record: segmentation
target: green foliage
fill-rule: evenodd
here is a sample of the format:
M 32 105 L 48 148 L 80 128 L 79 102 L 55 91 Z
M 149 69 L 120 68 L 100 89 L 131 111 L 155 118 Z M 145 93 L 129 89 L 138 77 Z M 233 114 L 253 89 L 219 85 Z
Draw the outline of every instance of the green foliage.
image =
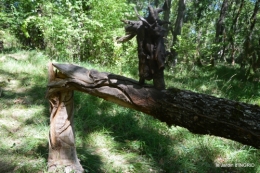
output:
M 91 61 L 95 63 L 106 64 L 114 64 L 118 58 L 119 54 L 118 54 L 118 46 L 115 42 L 116 37 L 124 34 L 122 25 L 120 19 L 124 19 L 125 16 L 131 15 L 131 11 L 129 11 L 129 7 L 124 0 L 119 1 L 115 2 L 114 0 L 104 1 L 92 0 L 88 1 L 87 5 L 91 7 L 91 9 L 88 13 L 87 23 L 85 26 L 85 30 L 89 31 L 87 35 L 86 34 L 84 49 L 87 58 Z
M 51 18 L 48 16 L 44 16 L 42 23 L 44 23 L 44 36 L 47 47 L 47 51 L 54 58 L 64 58 L 71 61 L 73 57 L 75 61 L 85 61 L 102 64 L 114 64 L 118 58 L 114 51 L 115 47 L 114 42 L 118 34 L 123 34 L 122 27 L 120 20 L 127 11 L 127 4 L 123 1 L 118 1 L 116 4 L 112 1 L 89 1 L 84 5 L 90 7 L 90 10 L 85 11 L 81 3 L 72 3 L 68 1 L 63 5 L 61 11 L 62 15 L 54 13 Z M 52 3 L 48 3 L 45 8 L 47 14 L 53 13 L 55 9 L 60 7 L 54 6 Z
M 173 48 L 177 51 L 180 56 L 178 58 L 179 61 L 188 63 L 191 62 L 193 63 L 194 61 L 194 56 L 196 53 L 196 49 L 197 47 L 196 42 L 192 41 L 196 39 L 195 36 L 195 34 L 194 33 L 187 32 L 190 33 L 191 34 L 183 35 L 184 36 L 178 35 L 177 37 L 178 41 L 177 42 Z M 183 30 L 182 32 L 188 33 L 186 32 L 191 28 L 185 26 L 182 28 Z
M 253 67 L 253 73 L 258 75 L 258 70 L 260 66 L 260 61 L 255 60 L 260 58 L 259 43 L 259 32 L 260 26 L 258 20 L 259 15 L 257 16 L 255 25 L 250 24 L 253 20 L 251 18 L 257 1 L 228 1 L 229 8 L 225 16 L 222 20 L 223 24 L 222 23 L 223 34 L 219 36 L 221 41 L 220 42 L 216 40 L 216 22 L 220 20 L 221 8 L 223 1 L 186 1 L 186 14 L 182 29 L 181 40 L 173 47 L 177 50 L 179 62 L 183 60 L 185 63 L 188 59 L 194 62 L 199 59 L 205 65 L 209 64 L 214 59 L 220 62 L 228 62 L 229 64 L 234 61 L 242 66 L 246 66 L 249 70 Z M 174 24 L 176 19 L 173 16 L 171 19 Z M 248 38 L 250 43 L 249 45 L 245 44 Z M 172 11 L 177 11 L 178 6 L 176 6 Z M 242 2 L 244 2 L 241 7 L 240 6 Z
M 93 63 L 112 65 L 116 63 L 120 55 L 115 44 L 116 37 L 124 34 L 123 28 L 120 19 L 127 18 L 133 18 L 134 15 L 132 7 L 129 7 L 125 0 L 113 1 L 115 0 L 103 1 L 92 0 L 90 1 L 72 1 L 65 0 L 56 2 L 44 1 L 34 2 L 30 4 L 26 1 L 15 6 L 10 2 L 10 9 L 7 14 L 12 15 L 11 17 L 16 23 L 11 23 L 13 31 L 21 41 L 23 45 L 29 48 L 45 49 L 49 56 L 56 60 L 79 61 L 87 61 Z M 7 13 L 1 13 L 2 16 Z M 39 15 L 38 11 L 42 12 Z M 8 21 L 5 18 L 4 21 Z
M 122 49 L 115 43 L 116 37 L 124 35 L 123 25 L 119 19 L 136 19 L 133 8 L 135 5 L 143 16 L 145 15 L 148 2 L 141 2 L 121 0 L 116 0 L 100 1 L 96 0 L 80 1 L 69 0 L 51 1 L 33 1 L 23 0 L 18 2 L 14 1 L 4 0 L 0 5 L 0 27 L 4 29 L 8 28 L 11 33 L 15 33 L 17 38 L 21 41 L 25 48 L 34 49 L 45 49 L 47 54 L 53 59 L 59 60 L 76 61 L 86 61 L 97 64 L 110 66 L 127 63 L 135 64 L 137 55 L 133 48 L 126 46 Z M 255 1 L 246 1 L 240 12 L 238 9 L 240 2 L 236 1 L 229 2 L 230 6 L 224 20 L 225 34 L 220 37 L 224 40 L 217 44 L 215 40 L 216 28 L 216 22 L 218 19 L 223 1 L 186 1 L 186 15 L 178 44 L 174 46 L 178 53 L 179 62 L 188 62 L 193 63 L 199 59 L 207 65 L 212 59 L 231 62 L 230 56 L 234 53 L 234 59 L 239 63 L 245 63 L 249 67 L 253 67 L 253 72 L 257 74 L 259 66 L 259 57 L 252 57 L 259 54 L 259 38 L 258 34 L 260 25 L 256 21 L 253 34 L 250 41 L 251 45 L 249 53 L 245 54 L 245 49 L 244 42 L 248 36 L 250 29 L 250 18 L 254 9 Z M 172 2 L 170 20 L 173 28 L 177 15 L 178 1 Z M 173 48 L 171 35 L 169 35 L 167 45 L 168 49 Z M 235 51 L 231 47 L 231 35 L 234 42 Z M 236 14 L 238 14 L 238 20 L 235 27 L 234 22 Z M 225 47 L 224 55 L 220 60 L 221 52 Z M 127 61 L 122 56 L 131 57 Z M 157 2 L 161 5 L 164 1 Z

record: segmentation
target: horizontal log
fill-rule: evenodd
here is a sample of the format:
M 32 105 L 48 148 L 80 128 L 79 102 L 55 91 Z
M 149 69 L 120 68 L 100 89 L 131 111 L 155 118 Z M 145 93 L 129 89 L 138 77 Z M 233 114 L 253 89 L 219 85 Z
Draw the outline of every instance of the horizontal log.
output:
M 56 80 L 49 82 L 47 96 L 60 90 L 78 90 L 104 99 L 113 102 L 122 106 L 140 111 L 152 116 L 169 125 L 177 125 L 186 128 L 192 132 L 198 134 L 206 134 L 223 137 L 229 139 L 234 140 L 247 145 L 250 145 L 256 148 L 260 148 L 260 107 L 256 105 L 252 105 L 198 93 L 172 88 L 165 90 L 157 90 L 148 85 L 142 86 L 135 80 L 114 74 L 103 72 L 99 72 L 95 70 L 90 70 L 76 65 L 68 64 L 63 64 L 53 63 L 53 66 L 57 68 Z

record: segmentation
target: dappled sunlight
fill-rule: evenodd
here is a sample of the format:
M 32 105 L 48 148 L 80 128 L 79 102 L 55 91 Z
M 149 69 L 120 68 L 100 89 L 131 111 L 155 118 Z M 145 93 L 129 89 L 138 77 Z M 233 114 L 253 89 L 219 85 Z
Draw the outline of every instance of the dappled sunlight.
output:
M 155 168 L 151 162 L 151 160 L 145 157 L 138 154 L 139 146 L 140 143 L 137 141 L 125 141 L 126 143 L 125 147 L 121 148 L 122 143 L 116 141 L 113 136 L 108 135 L 110 134 L 105 134 L 102 132 L 96 132 L 89 134 L 86 140 L 87 145 L 89 149 L 91 155 L 99 155 L 103 164 L 101 169 L 103 169 L 109 171 L 115 170 L 125 172 L 131 172 L 137 170 L 149 170 L 149 172 L 158 171 L 158 168 Z
M 113 150 L 115 151 L 115 147 L 116 143 L 111 136 L 100 133 L 93 133 L 88 136 L 88 138 L 89 138 L 87 143 L 92 149 L 90 150 L 94 151 L 91 153 L 94 154 L 101 156 L 102 160 L 103 163 L 108 164 L 116 169 L 123 169 L 123 170 L 127 169 L 127 160 L 126 160 L 124 155 L 122 154 L 116 153 L 118 152 L 113 152 Z
M 222 172 L 215 165 L 219 163 L 235 163 L 247 161 L 256 164 L 259 155 L 258 151 L 250 148 L 233 141 L 217 137 L 206 135 L 197 135 L 190 133 L 187 129 L 177 126 L 168 127 L 167 125 L 145 114 L 125 108 L 119 106 L 93 96 L 87 95 L 79 92 L 75 92 L 75 128 L 77 153 L 84 169 L 94 173 L 105 172 L 172 172 L 173 169 L 177 172 L 187 172 L 191 171 L 196 172 L 212 170 L 216 172 Z M 47 76 L 46 66 L 49 60 L 43 58 L 43 60 L 32 59 L 32 56 L 42 56 L 34 53 L 24 61 L 28 61 L 28 65 L 22 60 L 5 59 L 0 66 L 0 87 L 2 90 L 2 94 L 0 98 L 0 147 L 1 161 L 14 170 L 22 172 L 46 170 L 48 151 L 49 118 L 48 103 L 44 97 L 46 92 Z M 197 69 L 191 73 L 182 68 L 182 73 L 187 73 L 187 77 L 177 74 L 175 78 L 168 76 L 168 72 L 166 72 L 166 82 L 171 86 L 193 90 L 222 97 L 224 93 L 232 97 L 237 93 L 233 89 L 241 89 L 242 82 L 236 78 L 237 76 L 232 77 L 233 73 L 221 75 L 221 69 L 217 73 L 213 70 L 205 74 L 203 70 Z M 249 94 L 259 87 L 248 82 L 243 90 Z M 248 101 L 249 97 L 246 94 L 238 93 L 237 98 Z M 81 62 L 80 65 L 90 68 L 97 68 L 90 64 Z M 125 70 L 124 74 L 130 74 L 134 76 L 134 72 Z M 111 71 L 103 67 L 97 67 L 101 71 Z M 115 73 L 119 73 L 120 69 L 114 68 Z M 247 169 L 257 171 L 258 167 Z M 226 86 L 222 85 L 226 80 Z
M 34 107 L 23 109 L 25 108 L 20 108 L 20 109 L 16 107 L 14 108 L 10 107 L 9 109 L 5 109 L 0 111 L 1 118 L 0 121 L 0 127 L 1 136 L 0 138 L 4 138 L 5 136 L 5 140 L 7 145 L 11 145 L 14 143 L 18 146 L 23 143 L 23 141 L 27 138 L 34 139 L 42 139 L 47 141 L 48 133 L 49 128 L 47 123 L 46 122 L 46 117 L 42 116 L 45 108 L 42 106 L 34 106 Z M 9 138 L 9 143 L 8 141 Z
M 28 170 L 31 172 L 35 172 L 44 171 L 46 168 L 45 164 L 46 160 L 45 158 L 35 155 L 32 154 L 33 152 L 22 153 L 18 151 L 20 150 L 9 149 L 8 151 L 4 152 L 3 153 L 0 149 L 1 159 L 1 160 L 5 160 L 6 164 L 13 168 L 11 170 L 11 172 L 28 172 Z M 1 166 L 0 170 L 4 170 L 2 169 L 5 167 Z M 40 166 L 43 169 L 39 169 Z
M 0 57 L 0 61 L 4 62 L 5 61 L 8 59 L 17 60 L 15 61 L 23 60 L 23 61 L 28 59 L 29 57 L 29 52 L 27 51 L 22 51 L 24 52 L 14 53 L 8 54 L 4 54 L 1 56 Z
M 20 63 L 15 61 L 13 62 L 7 61 L 9 62 L 4 63 L 4 69 L 2 70 L 6 70 L 5 71 L 13 74 L 14 76 L 14 74 L 19 75 L 19 76 L 15 76 L 19 78 L 24 77 L 29 77 L 28 74 L 35 75 L 41 73 L 39 74 L 43 74 L 37 65 L 36 67 L 35 64 L 29 62 L 25 63 Z M 47 63 L 46 65 L 46 71 L 47 69 Z M 23 76 L 20 76 L 21 74 Z M 26 74 L 23 74 L 24 73 Z
M 32 170 L 39 171 L 39 167 L 45 168 L 47 149 L 47 143 L 49 127 L 46 121 L 47 119 L 42 114 L 44 110 L 43 105 L 38 107 L 33 107 L 25 109 L 21 108 L 10 108 L 6 110 L 2 110 L 0 113 L 1 114 L 0 123 L 0 144 L 1 148 L 0 151 L 2 161 L 6 160 L 9 164 L 14 166 L 14 170 L 20 171 L 25 170 Z M 41 149 L 38 151 L 39 146 Z
M 44 111 L 46 108 L 42 105 L 33 106 L 25 108 L 17 108 L 17 105 L 13 105 L 13 106 L 7 108 L 0 111 L 0 116 L 5 117 L 10 117 L 14 119 L 19 119 L 21 121 L 25 121 L 25 120 L 30 118 L 36 115 L 40 116 Z M 41 119 L 43 118 L 38 117 Z
M 146 62 L 143 69 L 155 77 L 156 71 L 150 70 L 155 65 L 152 60 L 162 59 L 165 64 L 164 75 L 167 91 L 161 91 L 166 94 L 171 89 L 189 90 L 201 96 L 209 95 L 237 102 L 231 111 L 226 111 L 227 105 L 214 103 L 213 107 L 228 114 L 227 120 L 234 116 L 234 123 L 242 117 L 249 122 L 248 128 L 255 124 L 249 118 L 253 111 L 246 110 L 244 115 L 238 102 L 260 105 L 260 43 L 259 0 L 235 1 L 198 1 L 163 1 L 110 0 L 102 1 L 97 0 L 75 1 L 14 1 L 2 0 L 0 4 L 0 173 L 47 173 L 50 121 L 49 101 L 46 96 L 48 81 L 48 66 L 49 62 L 72 63 L 84 67 L 127 77 L 137 80 L 141 75 L 142 56 Z M 77 156 L 86 173 L 256 173 L 260 173 L 260 150 L 222 137 L 195 134 L 180 126 L 171 126 L 139 111 L 131 110 L 90 95 L 74 91 L 74 119 L 66 123 L 72 125 L 75 132 Z M 164 111 L 172 110 L 171 106 L 177 109 L 169 116 L 177 119 L 184 126 L 190 121 L 188 128 L 199 127 L 196 131 L 210 134 L 211 120 L 207 123 L 207 110 L 200 105 L 209 105 L 210 101 L 201 103 L 196 98 L 189 101 L 196 106 L 183 105 L 178 111 L 175 104 L 168 105 Z M 241 127 L 235 126 L 241 138 L 250 139 L 252 146 L 260 130 L 256 126 L 248 136 L 242 134 L 249 130 L 241 121 Z M 93 72 L 89 76 L 97 82 L 100 90 L 113 84 L 112 80 L 98 80 Z M 163 101 L 151 108 L 151 112 L 158 117 L 168 119 L 168 114 L 158 114 L 157 106 L 163 106 L 167 98 L 162 98 Z M 205 114 L 186 119 L 183 112 L 200 110 Z M 118 44 L 119 37 L 125 34 L 130 41 Z M 127 89 L 120 89 L 133 100 L 137 99 Z M 220 129 L 219 134 L 227 133 L 230 129 Z M 71 79 L 67 84 L 75 87 Z M 222 122 L 231 128 L 232 124 Z M 152 79 L 145 84 L 153 84 Z M 206 119 L 202 126 L 202 118 Z M 158 16 L 162 9 L 164 12 Z M 150 101 L 149 94 L 146 99 Z M 140 23 L 134 24 L 139 19 Z M 150 32 L 145 33 L 144 29 Z M 213 97 L 208 98 L 214 101 Z
M 233 141 L 218 137 L 207 135 L 196 135 L 191 133 L 186 129 L 178 126 L 167 127 L 165 123 L 160 122 L 142 113 L 126 109 L 95 97 L 77 93 L 74 98 L 80 97 L 82 102 L 78 99 L 74 105 L 78 108 L 76 112 L 75 122 L 78 128 L 76 131 L 78 141 L 80 141 L 79 145 L 87 150 L 89 155 L 102 163 L 92 167 L 98 170 L 111 170 L 117 170 L 116 168 L 112 169 L 113 165 L 118 162 L 118 158 L 124 157 L 119 163 L 127 165 L 134 170 L 138 170 L 144 172 L 150 172 L 147 170 L 152 170 L 156 172 L 170 172 L 174 170 L 181 172 L 188 171 L 186 170 L 197 172 L 211 170 L 217 172 L 221 170 L 216 165 L 218 158 L 225 158 L 221 153 L 230 153 L 235 151 L 243 145 Z M 88 165 L 93 164 L 86 158 L 80 156 L 82 162 Z M 245 157 L 240 157 L 240 162 L 245 162 L 244 158 L 252 155 L 248 152 Z M 256 163 L 256 156 L 252 156 L 252 163 Z M 111 161 L 110 156 L 115 160 Z M 79 150 L 82 152 L 82 148 Z
M 223 151 L 215 158 L 214 162 L 217 167 L 237 167 L 241 169 L 247 167 L 247 169 L 256 167 L 257 166 L 258 166 L 255 162 L 254 158 L 250 157 L 248 152 L 251 150 L 247 148 L 245 148 L 229 150 L 222 148 Z M 255 149 L 251 148 L 254 150 L 257 150 Z M 241 161 L 242 160 L 244 161 Z
M 45 84 L 47 80 L 45 71 L 47 60 L 40 54 L 35 54 L 35 52 L 30 52 L 27 51 L 23 52 L 19 52 L 12 54 L 1 55 L 0 72 L 0 87 L 1 91 L 0 102 L 0 142 L 0 150 L 1 160 L 11 167 L 14 172 L 37 172 L 46 169 L 46 165 L 48 137 L 49 126 L 47 112 L 47 102 L 44 98 L 46 88 Z M 43 64 L 39 66 L 34 63 L 40 60 L 32 59 L 38 56 Z M 1 167 L 0 172 L 3 170 Z
M 240 144 L 234 141 L 224 138 L 207 135 L 196 135 L 189 133 L 186 129 L 179 127 L 171 127 L 170 130 L 174 140 L 176 140 L 175 144 L 171 146 L 167 146 L 169 151 L 175 151 L 174 157 L 169 159 L 178 164 L 180 169 L 185 170 L 187 169 L 191 171 L 199 172 L 210 169 L 213 172 L 220 170 L 222 167 L 227 168 L 232 167 L 231 165 L 237 164 L 237 170 L 242 169 L 240 164 L 243 163 L 253 165 L 252 167 L 246 166 L 248 171 L 254 170 L 256 166 L 256 157 L 249 156 L 251 155 L 249 154 L 258 151 L 252 147 Z M 230 170 L 234 170 L 234 166 Z M 180 136 L 180 138 L 177 137 Z

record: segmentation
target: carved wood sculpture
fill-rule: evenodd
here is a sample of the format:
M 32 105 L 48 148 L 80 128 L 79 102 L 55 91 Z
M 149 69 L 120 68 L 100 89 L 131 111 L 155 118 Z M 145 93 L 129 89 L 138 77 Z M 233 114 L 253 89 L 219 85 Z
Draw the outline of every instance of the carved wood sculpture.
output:
M 260 148 L 260 107 L 256 105 L 252 105 L 233 101 L 225 99 L 178 89 L 157 90 L 150 86 L 142 86 L 137 81 L 121 76 L 109 73 L 92 70 L 88 70 L 80 66 L 69 64 L 57 64 L 53 64 L 59 71 L 48 84 L 47 98 L 53 103 L 55 99 L 63 100 L 63 105 L 68 105 L 68 99 L 71 96 L 70 91 L 77 90 L 96 96 L 123 106 L 143 112 L 156 118 L 163 122 L 166 122 L 169 126 L 176 125 L 186 128 L 194 133 L 201 134 L 206 134 L 218 136 L 234 140 L 247 145 L 250 145 L 256 148 Z M 53 119 L 51 113 L 51 131 L 56 127 L 61 127 L 59 119 L 62 119 L 64 126 L 67 119 L 72 126 L 73 116 L 67 114 L 72 111 L 59 110 L 57 105 L 51 109 L 56 109 L 55 115 L 62 116 L 64 113 L 64 118 Z M 71 156 L 71 160 L 75 160 L 75 168 L 79 168 L 74 143 L 70 146 L 72 152 L 65 157 Z M 50 149 L 57 153 L 63 153 L 59 151 L 59 147 L 51 138 L 51 146 L 58 146 Z M 72 139 L 71 133 L 60 134 L 65 139 Z M 48 162 L 57 164 L 64 163 L 59 161 L 53 162 L 50 156 Z M 54 130 L 58 135 L 61 130 Z M 56 159 L 62 159 L 57 156 L 52 157 Z M 55 154 L 53 151 L 49 152 Z
M 85 171 L 84 170 L 79 162 L 76 152 L 75 143 L 73 123 L 73 108 L 74 110 L 73 103 L 73 92 L 75 91 L 69 89 L 65 90 L 59 90 L 52 92 L 51 88 L 46 95 L 49 100 L 50 104 L 50 113 L 51 111 L 50 120 L 49 147 L 48 166 L 48 172 L 55 172 L 60 169 L 62 169 L 67 173 L 71 172 L 72 170 L 77 173 L 81 173 Z M 53 67 L 51 63 L 49 66 L 49 83 L 59 82 L 59 74 L 54 75 Z
M 136 9 L 134 9 L 140 21 L 125 20 L 121 21 L 128 25 L 125 28 L 126 36 L 117 39 L 117 42 L 121 43 L 129 40 L 136 36 L 137 40 L 138 47 L 139 69 L 139 83 L 144 85 L 145 80 L 149 80 L 153 79 L 153 83 L 155 88 L 160 90 L 165 89 L 164 75 L 164 71 L 166 52 L 164 42 L 164 28 L 161 26 L 170 22 L 159 20 L 159 13 L 168 8 L 167 2 L 166 0 L 162 8 L 154 8 L 149 5 L 148 8 L 149 13 L 148 17 L 144 18 L 139 15 Z

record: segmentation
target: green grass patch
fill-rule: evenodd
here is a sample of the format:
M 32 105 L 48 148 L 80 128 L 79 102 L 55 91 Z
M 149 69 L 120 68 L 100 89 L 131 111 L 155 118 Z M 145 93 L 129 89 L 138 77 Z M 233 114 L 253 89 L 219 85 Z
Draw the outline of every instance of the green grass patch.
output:
M 260 105 L 260 87 L 258 78 L 256 77 L 247 78 L 245 75 L 246 71 L 239 68 L 241 67 L 221 64 L 215 67 L 204 67 L 200 68 L 196 66 L 186 66 L 182 64 L 178 64 L 174 69 L 167 70 L 166 75 L 166 82 L 168 87 L 174 87 L 193 91 L 206 94 L 229 99 L 237 101 Z
M 169 127 L 165 124 L 145 114 L 119 106 L 96 97 L 75 91 L 75 122 L 77 154 L 85 170 L 92 173 L 112 172 L 150 172 L 159 173 L 163 172 L 172 173 L 178 172 L 182 173 L 187 172 L 211 172 L 216 173 L 229 172 L 244 173 L 260 171 L 260 153 L 257 149 L 223 138 L 206 135 L 196 135 L 181 127 Z M 35 51 L 22 51 L 5 54 L 0 54 L 0 87 L 1 91 L 0 102 L 0 172 L 27 172 L 31 173 L 47 171 L 48 142 L 49 120 L 48 102 L 45 98 L 47 79 L 47 64 L 50 60 L 43 53 Z M 253 104 L 260 104 L 260 93 L 259 83 L 253 79 L 244 78 L 244 73 L 235 67 L 220 65 L 214 68 L 206 67 L 200 68 L 187 66 L 180 64 L 173 70 L 166 70 L 165 75 L 167 87 L 175 87 Z M 113 67 L 102 67 L 86 63 L 76 63 L 90 69 L 94 68 L 100 71 L 105 71 L 130 77 L 138 80 L 137 66 L 129 69 L 123 64 Z

